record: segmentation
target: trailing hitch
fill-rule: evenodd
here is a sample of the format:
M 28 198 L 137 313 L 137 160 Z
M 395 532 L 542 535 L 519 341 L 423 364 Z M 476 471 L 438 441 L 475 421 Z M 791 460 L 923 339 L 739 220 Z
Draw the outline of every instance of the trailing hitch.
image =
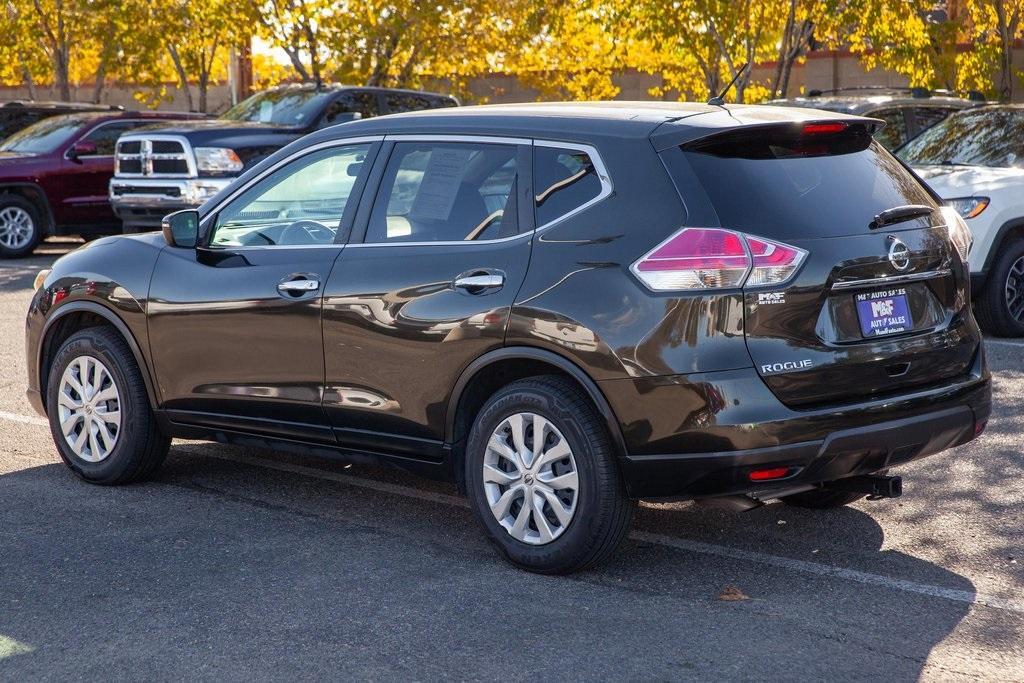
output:
M 902 478 L 898 476 L 878 475 L 864 475 L 845 478 L 833 482 L 829 487 L 841 490 L 867 494 L 868 500 L 875 500 L 887 498 L 895 498 L 902 495 Z

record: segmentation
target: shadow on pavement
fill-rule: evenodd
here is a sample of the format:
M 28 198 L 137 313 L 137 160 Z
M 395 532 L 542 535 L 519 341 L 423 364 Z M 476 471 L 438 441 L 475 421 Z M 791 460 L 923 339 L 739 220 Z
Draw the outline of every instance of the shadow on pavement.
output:
M 323 677 L 340 674 L 374 678 L 479 678 L 557 675 L 569 679 L 673 678 L 764 679 L 875 677 L 904 681 L 917 680 L 933 647 L 956 629 L 970 607 L 963 603 L 730 559 L 631 542 L 608 566 L 569 577 L 542 577 L 518 571 L 498 559 L 467 510 L 202 456 L 204 450 L 245 454 L 244 449 L 192 445 L 176 448 L 155 482 L 115 489 L 79 483 L 62 465 L 40 466 L 0 476 L 3 522 L 0 526 L 0 678 L 137 678 L 159 672 L 161 678 Z M 721 545 L 797 558 L 813 545 L 829 548 L 817 561 L 973 593 L 969 580 L 934 565 L 883 547 L 883 531 L 869 515 L 852 508 L 825 513 L 782 512 L 774 505 L 740 516 L 696 507 L 642 508 L 635 528 Z M 751 599 L 727 603 L 717 597 L 726 585 L 738 586 Z M 3 655 L 4 638 L 32 651 Z M 337 465 L 306 461 L 311 466 L 342 472 Z M 361 477 L 376 470 L 343 470 Z

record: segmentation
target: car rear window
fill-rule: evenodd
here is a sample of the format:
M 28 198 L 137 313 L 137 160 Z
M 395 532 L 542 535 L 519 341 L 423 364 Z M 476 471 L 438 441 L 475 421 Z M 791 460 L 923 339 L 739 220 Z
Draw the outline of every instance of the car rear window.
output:
M 937 205 L 929 193 L 892 155 L 871 138 L 869 129 L 857 123 L 838 132 L 807 132 L 800 126 L 742 129 L 693 142 L 663 155 L 691 214 L 709 215 L 706 205 L 694 212 L 695 203 L 709 203 L 722 226 L 771 238 L 792 239 L 864 234 L 877 213 L 885 209 L 910 204 Z M 686 183 L 690 170 L 695 175 L 699 189 Z

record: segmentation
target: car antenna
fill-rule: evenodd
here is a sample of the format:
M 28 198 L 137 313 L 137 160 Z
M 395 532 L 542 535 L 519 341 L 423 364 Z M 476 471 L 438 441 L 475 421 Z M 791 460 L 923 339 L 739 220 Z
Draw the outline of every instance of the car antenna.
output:
M 724 106 L 725 102 L 724 97 L 748 67 L 750 62 L 745 62 L 736 73 L 732 79 L 719 95 L 711 97 L 707 102 L 708 105 L 719 106 Z

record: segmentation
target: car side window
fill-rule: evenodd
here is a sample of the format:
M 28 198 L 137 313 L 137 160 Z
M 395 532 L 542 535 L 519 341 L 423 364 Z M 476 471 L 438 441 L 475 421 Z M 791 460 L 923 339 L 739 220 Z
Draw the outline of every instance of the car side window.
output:
M 117 139 L 123 134 L 131 130 L 151 122 L 129 121 L 116 121 L 101 125 L 86 135 L 82 140 L 95 143 L 97 150 L 95 156 L 110 156 L 114 154 Z
M 209 242 L 212 248 L 263 246 L 302 246 L 332 244 L 335 240 L 350 194 L 358 179 L 368 171 L 364 162 L 371 145 L 367 143 L 334 147 L 311 153 L 284 166 L 254 185 L 219 212 Z
M 513 145 L 481 143 L 397 143 L 391 155 L 372 209 L 366 243 L 432 242 L 437 241 L 481 241 L 513 236 L 519 231 L 515 189 L 518 183 L 517 147 Z
M 602 189 L 602 184 L 592 159 L 586 152 L 572 149 L 537 146 L 534 150 L 534 183 L 537 226 L 542 226 L 578 208 L 600 196 Z
M 908 138 L 906 121 L 902 109 L 891 108 L 872 112 L 865 115 L 874 118 L 881 119 L 886 122 L 886 126 L 876 133 L 874 137 L 889 150 L 893 150 L 905 143 Z
M 387 93 L 386 100 L 388 110 L 393 113 L 398 112 L 415 111 L 436 108 L 439 106 L 435 103 L 435 99 L 413 93 L 395 92 Z
M 376 93 L 368 91 L 346 91 L 334 99 L 328 107 L 323 117 L 321 127 L 342 122 L 346 119 L 338 120 L 340 115 L 354 113 L 359 113 L 362 120 L 380 115 L 378 99 Z

